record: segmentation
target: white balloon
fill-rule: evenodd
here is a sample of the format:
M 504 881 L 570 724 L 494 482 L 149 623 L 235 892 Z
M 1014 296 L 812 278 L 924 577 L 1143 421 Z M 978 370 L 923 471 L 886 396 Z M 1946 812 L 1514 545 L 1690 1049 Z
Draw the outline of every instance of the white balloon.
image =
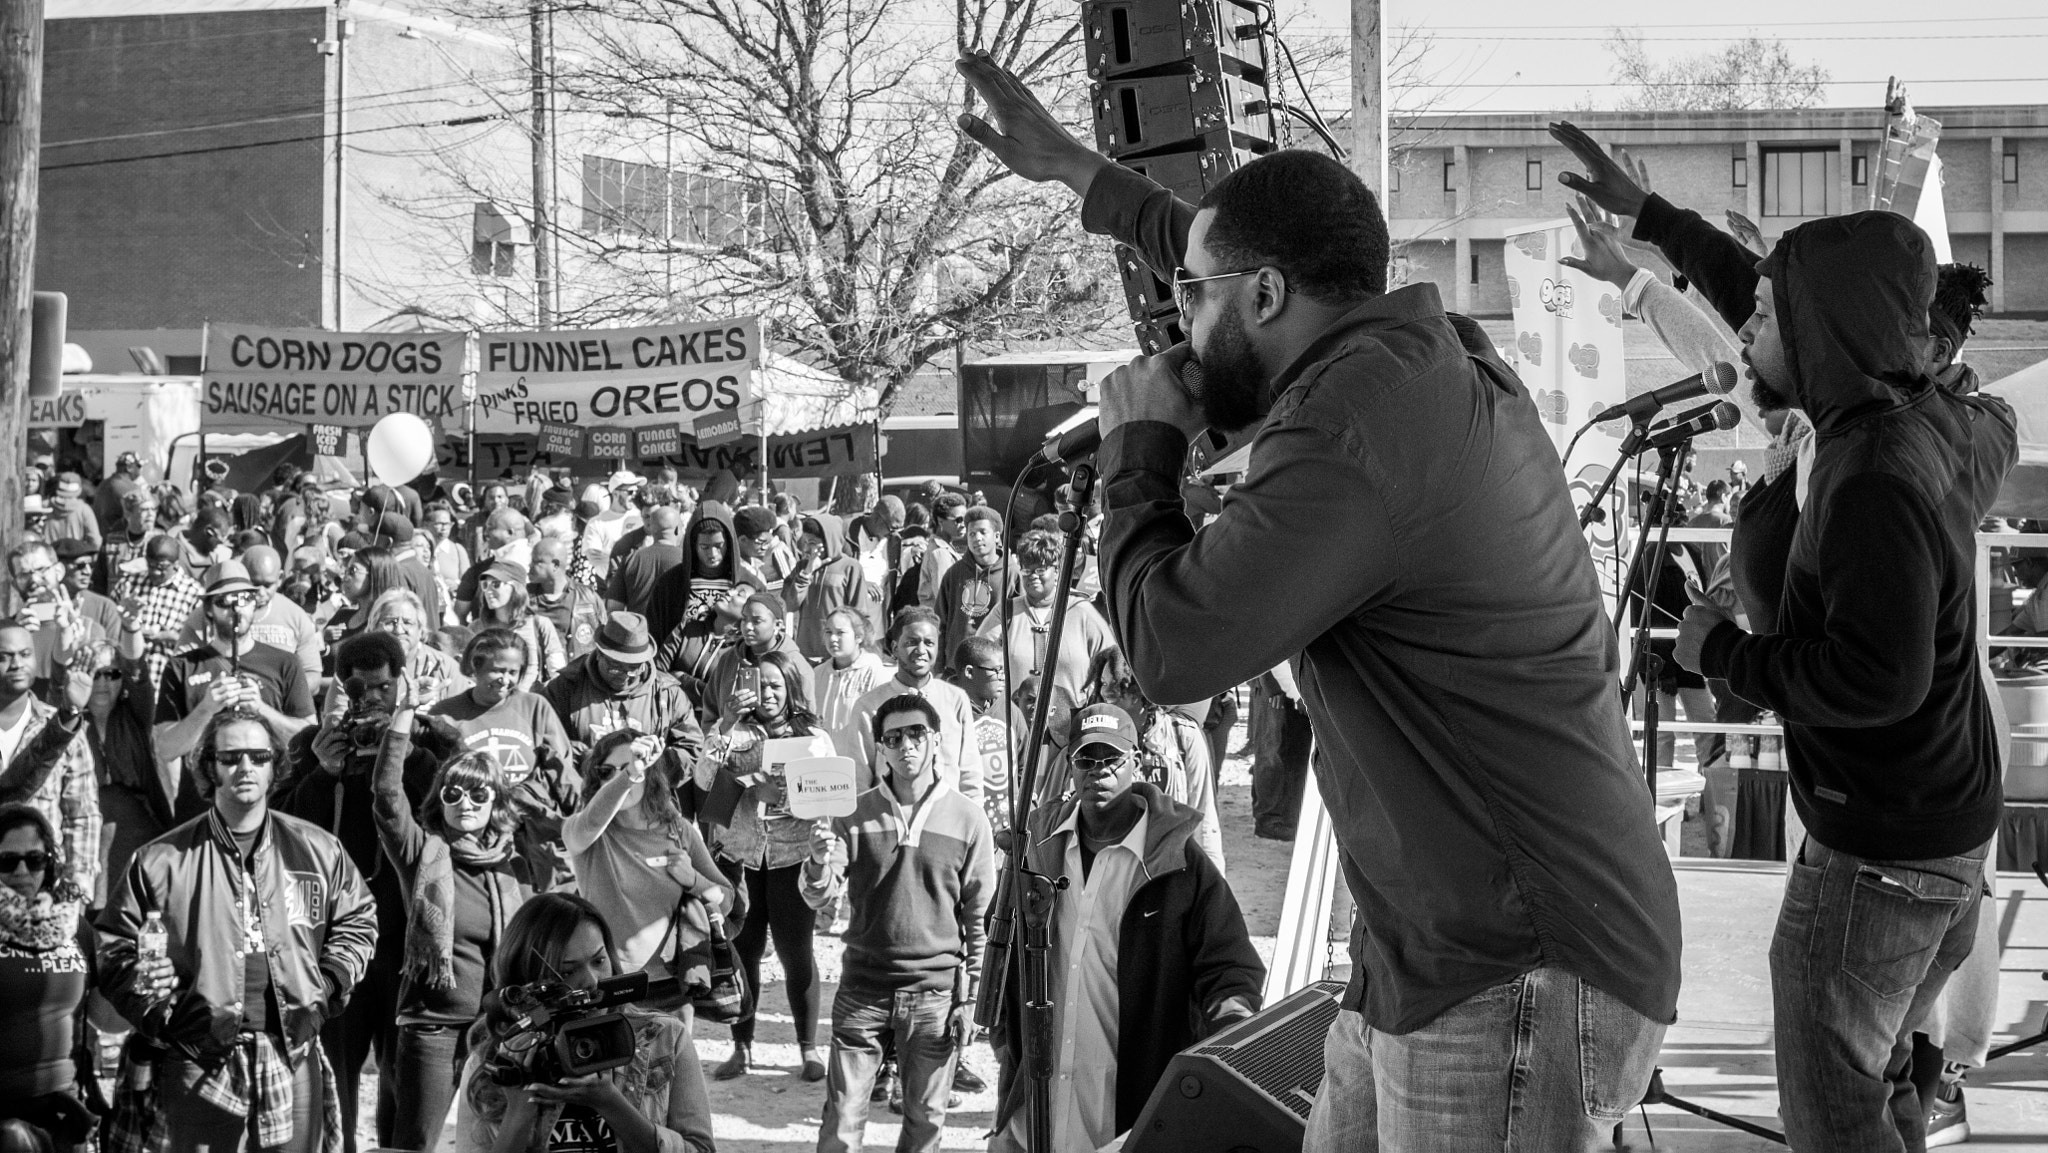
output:
M 401 486 L 417 478 L 434 461 L 434 443 L 431 428 L 418 416 L 407 411 L 385 415 L 370 431 L 366 448 L 370 470 L 379 482 L 392 487 Z

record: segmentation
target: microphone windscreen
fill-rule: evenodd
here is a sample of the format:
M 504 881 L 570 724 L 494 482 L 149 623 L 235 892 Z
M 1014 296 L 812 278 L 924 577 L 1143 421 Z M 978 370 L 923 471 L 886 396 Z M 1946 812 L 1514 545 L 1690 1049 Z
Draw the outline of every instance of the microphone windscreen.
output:
M 1732 402 L 1722 401 L 1715 405 L 1713 412 L 1714 423 L 1717 430 L 1725 431 L 1734 428 L 1741 420 L 1741 410 Z M 1723 364 L 1716 367 L 1729 367 Z
M 1734 391 L 1739 381 L 1739 374 L 1734 366 L 1726 362 L 1717 361 L 1712 363 L 1705 376 L 1706 392 L 1711 395 L 1726 395 Z
M 1199 362 L 1191 360 L 1181 369 L 1180 378 L 1185 393 L 1191 400 L 1200 401 L 1203 397 L 1206 386 L 1205 372 Z

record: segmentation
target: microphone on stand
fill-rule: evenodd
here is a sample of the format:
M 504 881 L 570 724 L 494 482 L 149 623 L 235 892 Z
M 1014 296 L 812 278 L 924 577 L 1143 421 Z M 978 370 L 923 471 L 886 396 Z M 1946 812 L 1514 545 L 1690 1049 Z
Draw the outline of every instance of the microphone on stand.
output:
M 1734 428 L 1740 422 L 1741 412 L 1732 402 L 1720 401 L 1690 410 L 1673 421 L 1652 431 L 1643 447 L 1658 450 L 1673 447 L 1701 434 Z
M 1624 417 L 1636 420 L 1646 419 L 1664 407 L 1706 395 L 1725 395 L 1735 390 L 1739 377 L 1733 365 L 1716 361 L 1704 372 L 1603 409 L 1592 418 L 1593 424 Z
M 1070 463 L 1091 456 L 1101 443 L 1097 406 L 1089 406 L 1067 422 L 1067 427 L 1048 438 L 1040 452 L 1034 456 L 1027 467 Z M 1206 387 L 1205 375 L 1198 361 L 1189 360 L 1181 369 L 1179 377 L 1183 392 L 1190 400 L 1200 403 Z

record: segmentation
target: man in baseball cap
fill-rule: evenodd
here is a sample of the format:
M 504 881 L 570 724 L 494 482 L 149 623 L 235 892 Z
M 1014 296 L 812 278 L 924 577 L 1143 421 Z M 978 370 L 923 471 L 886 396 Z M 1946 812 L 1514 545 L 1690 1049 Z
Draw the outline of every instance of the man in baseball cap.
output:
M 1058 1036 L 1051 1045 L 1058 1067 L 1052 1095 L 1053 1148 L 1098 1149 L 1131 1127 L 1174 1053 L 1258 1008 L 1265 975 L 1230 887 L 1197 838 L 1202 816 L 1139 778 L 1139 732 L 1129 713 L 1115 705 L 1094 703 L 1076 712 L 1069 727 L 1068 765 L 1075 795 L 1041 804 L 1028 818 L 1025 868 L 1069 882 L 1054 898 L 1053 971 L 1065 974 Z M 998 978 L 1009 981 L 1006 1028 L 997 1030 L 997 1055 L 1005 1070 L 991 1151 L 1021 1153 L 1025 1144 L 1030 1078 L 1018 1076 L 1021 992 L 1014 965 Z M 1154 1025 L 1144 1030 L 1117 1029 L 1125 1011 Z

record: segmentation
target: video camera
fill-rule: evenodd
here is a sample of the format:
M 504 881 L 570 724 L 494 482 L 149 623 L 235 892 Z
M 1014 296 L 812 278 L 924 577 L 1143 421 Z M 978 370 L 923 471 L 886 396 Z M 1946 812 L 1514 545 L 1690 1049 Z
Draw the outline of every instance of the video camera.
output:
M 507 987 L 487 994 L 483 1005 L 487 1023 L 500 1040 L 486 1072 L 496 1084 L 509 1087 L 557 1083 L 565 1078 L 605 1071 L 629 1064 L 637 1048 L 632 1024 L 615 1008 L 643 1000 L 675 996 L 682 986 L 675 977 L 652 981 L 643 971 L 601 981 L 594 988 L 578 989 L 556 982 Z

